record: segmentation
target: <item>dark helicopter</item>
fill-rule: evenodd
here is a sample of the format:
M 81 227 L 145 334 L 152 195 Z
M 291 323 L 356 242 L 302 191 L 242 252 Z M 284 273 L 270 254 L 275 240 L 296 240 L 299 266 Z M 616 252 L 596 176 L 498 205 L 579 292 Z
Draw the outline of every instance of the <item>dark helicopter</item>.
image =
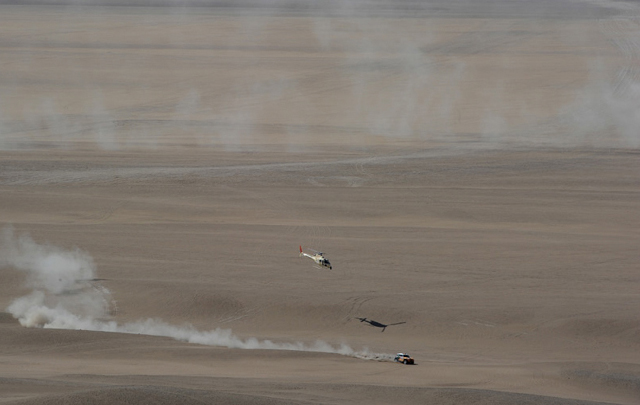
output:
M 382 332 L 389 326 L 397 325 L 407 323 L 405 322 L 401 322 L 389 324 L 385 324 L 372 320 L 365 318 L 359 318 L 359 317 L 355 319 L 359 319 L 362 322 L 366 322 L 370 324 L 372 326 L 382 328 Z

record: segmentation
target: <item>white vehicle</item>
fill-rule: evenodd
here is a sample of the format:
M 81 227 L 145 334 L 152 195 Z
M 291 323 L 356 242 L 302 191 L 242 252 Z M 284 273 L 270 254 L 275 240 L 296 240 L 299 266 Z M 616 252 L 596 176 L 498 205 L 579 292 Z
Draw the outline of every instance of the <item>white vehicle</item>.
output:
M 406 365 L 410 364 L 414 364 L 414 360 L 411 356 L 406 353 L 397 353 L 394 359 L 395 363 L 396 362 L 402 363 Z
M 332 269 L 331 262 L 330 264 L 329 260 L 324 257 L 322 252 L 318 252 L 314 251 L 314 255 L 303 252 L 301 245 L 300 247 L 300 257 L 307 257 L 311 259 L 317 264 L 324 267 L 329 267 L 327 268 Z

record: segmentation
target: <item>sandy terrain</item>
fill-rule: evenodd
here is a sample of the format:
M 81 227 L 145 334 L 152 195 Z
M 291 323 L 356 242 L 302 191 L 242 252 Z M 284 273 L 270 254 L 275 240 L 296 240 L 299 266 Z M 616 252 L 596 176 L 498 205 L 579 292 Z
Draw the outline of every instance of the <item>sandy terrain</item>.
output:
M 139 1 L 140 7 L 100 6 L 0 3 L 0 404 L 213 403 L 266 404 L 348 403 L 531 404 L 639 403 L 640 399 L 640 311 L 638 249 L 640 242 L 640 118 L 640 28 L 636 2 L 577 1 L 339 2 L 202 2 L 176 4 Z M 298 246 L 325 251 L 334 269 L 323 269 L 298 256 Z M 391 361 L 396 352 L 410 352 L 417 364 L 409 367 Z M 383 331 L 357 319 L 364 318 L 391 325 Z

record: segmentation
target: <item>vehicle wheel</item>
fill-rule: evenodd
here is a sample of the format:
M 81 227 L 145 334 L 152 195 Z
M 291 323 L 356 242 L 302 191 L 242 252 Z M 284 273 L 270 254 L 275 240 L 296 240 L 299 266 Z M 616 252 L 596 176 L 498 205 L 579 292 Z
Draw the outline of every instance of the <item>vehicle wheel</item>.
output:
M 406 359 L 405 361 L 404 359 L 403 364 L 407 365 L 408 363 Z

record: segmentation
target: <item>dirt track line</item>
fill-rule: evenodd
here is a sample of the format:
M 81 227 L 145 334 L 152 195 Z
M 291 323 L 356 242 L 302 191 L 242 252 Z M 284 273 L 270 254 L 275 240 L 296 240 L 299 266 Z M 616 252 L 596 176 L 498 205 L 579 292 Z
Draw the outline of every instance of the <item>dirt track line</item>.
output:
M 227 177 L 245 173 L 260 173 L 266 171 L 291 171 L 321 167 L 358 164 L 365 163 L 369 165 L 386 164 L 412 159 L 446 156 L 453 156 L 468 153 L 471 149 L 436 149 L 413 154 L 378 157 L 353 158 L 331 161 L 313 162 L 276 163 L 249 165 L 206 167 L 133 167 L 129 168 L 74 170 L 40 171 L 5 171 L 0 179 L 0 185 L 37 185 L 48 184 L 98 182 L 111 182 L 118 179 L 139 180 L 158 178 L 183 178 L 190 175 L 206 177 Z

